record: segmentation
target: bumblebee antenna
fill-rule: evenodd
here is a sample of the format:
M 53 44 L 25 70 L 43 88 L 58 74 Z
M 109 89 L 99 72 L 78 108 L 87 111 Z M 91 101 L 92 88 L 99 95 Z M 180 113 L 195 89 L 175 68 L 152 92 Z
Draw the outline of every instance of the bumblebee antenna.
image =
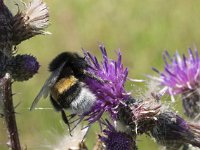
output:
M 86 70 L 84 70 L 83 73 L 84 75 L 99 82 L 100 83 L 108 83 L 109 81 L 108 80 L 104 80 L 99 77 L 98 77 L 95 75 L 91 73 Z

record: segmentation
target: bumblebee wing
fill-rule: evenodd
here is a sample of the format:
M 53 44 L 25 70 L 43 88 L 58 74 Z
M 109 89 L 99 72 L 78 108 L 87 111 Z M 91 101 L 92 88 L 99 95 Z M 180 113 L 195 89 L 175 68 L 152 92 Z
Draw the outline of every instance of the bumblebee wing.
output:
M 65 64 L 64 62 L 57 70 L 55 70 L 45 82 L 37 96 L 35 98 L 30 108 L 30 110 L 33 110 L 36 106 L 39 101 L 42 97 L 46 98 L 49 94 L 51 88 L 55 83 L 59 76 L 61 71 Z

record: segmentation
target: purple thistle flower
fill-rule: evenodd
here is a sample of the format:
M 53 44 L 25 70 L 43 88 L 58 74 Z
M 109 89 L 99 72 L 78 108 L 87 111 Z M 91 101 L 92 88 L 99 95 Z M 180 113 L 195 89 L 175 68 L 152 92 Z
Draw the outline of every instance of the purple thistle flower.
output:
M 106 124 L 105 124 L 107 128 L 108 129 L 104 129 L 103 132 L 105 136 L 99 136 L 100 140 L 105 144 L 106 148 L 106 150 L 137 150 L 136 144 L 133 138 L 129 135 L 123 132 L 116 131 L 115 127 L 113 126 L 106 120 Z
M 168 92 L 172 95 L 174 95 L 182 93 L 188 90 L 192 90 L 196 89 L 199 85 L 200 77 L 200 60 L 199 58 L 197 49 L 195 49 L 195 56 L 193 53 L 191 49 L 189 49 L 189 56 L 188 58 L 183 55 L 182 59 L 178 52 L 177 51 L 173 58 L 172 59 L 166 50 L 165 55 L 164 53 L 163 58 L 165 62 L 165 68 L 163 72 L 161 73 L 157 71 L 160 75 L 160 78 L 158 79 L 161 83 L 163 86 L 167 86 L 168 88 Z M 170 63 L 168 63 L 167 58 L 169 59 Z
M 31 78 L 37 73 L 40 66 L 39 63 L 35 57 L 25 54 L 26 55 L 17 55 L 13 57 L 9 65 L 9 71 L 10 71 L 12 76 L 14 80 L 19 81 L 23 81 L 27 80 Z
M 116 60 L 112 60 L 108 58 L 106 50 L 104 46 L 100 45 L 99 47 L 103 57 L 103 60 L 100 64 L 96 57 L 92 55 L 84 50 L 83 50 L 86 60 L 91 67 L 92 68 L 88 68 L 89 73 L 93 74 L 98 77 L 107 82 L 103 83 L 101 83 L 95 80 L 90 79 L 86 79 L 86 83 L 96 96 L 97 100 L 95 104 L 89 112 L 84 115 L 90 116 L 86 119 L 91 123 L 94 122 L 100 119 L 103 113 L 105 112 L 109 112 L 109 113 L 113 119 L 116 119 L 119 105 L 129 97 L 129 92 L 128 94 L 125 90 L 124 85 L 126 81 L 128 73 L 128 69 L 124 67 L 121 61 L 122 57 L 120 51 L 118 53 L 118 58 L 116 62 Z
M 184 54 L 182 58 L 181 57 L 177 51 L 173 58 L 171 58 L 167 50 L 163 56 L 163 58 L 165 62 L 165 68 L 163 72 L 161 74 L 158 70 L 154 69 L 153 70 L 160 74 L 160 78 L 154 78 L 157 80 L 161 83 L 162 86 L 166 87 L 169 94 L 173 96 L 173 95 L 182 94 L 183 104 L 185 110 L 185 114 L 189 117 L 193 118 L 199 114 L 200 112 L 200 105 L 199 94 L 198 90 L 200 81 L 200 60 L 197 49 L 195 49 L 193 54 L 191 49 L 188 50 L 189 56 L 190 57 L 186 57 Z

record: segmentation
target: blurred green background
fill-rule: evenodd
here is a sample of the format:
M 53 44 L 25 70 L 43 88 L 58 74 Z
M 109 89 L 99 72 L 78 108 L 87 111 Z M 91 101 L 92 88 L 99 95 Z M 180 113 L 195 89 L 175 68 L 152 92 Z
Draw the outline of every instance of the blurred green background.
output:
M 32 112 L 28 110 L 34 98 L 48 76 L 47 68 L 49 61 L 59 53 L 63 51 L 75 51 L 81 53 L 81 48 L 84 48 L 99 56 L 98 43 L 104 43 L 110 56 L 115 59 L 115 54 L 113 50 L 121 49 L 123 57 L 123 62 L 125 66 L 129 67 L 129 77 L 144 79 L 144 74 L 153 74 L 151 67 L 153 66 L 161 70 L 163 65 L 162 56 L 163 49 L 167 49 L 172 55 L 177 49 L 180 53 L 187 52 L 188 47 L 195 48 L 200 46 L 200 0 L 195 0 L 191 1 L 185 0 L 147 0 L 143 1 L 135 0 L 123 0 L 123 1 L 109 0 L 44 0 L 49 5 L 51 26 L 47 29 L 53 34 L 49 36 L 38 36 L 24 42 L 18 46 L 19 53 L 27 53 L 36 56 L 41 65 L 40 69 L 38 74 L 28 81 L 14 84 L 14 100 L 15 104 L 21 103 L 16 109 L 17 115 L 17 120 L 20 136 L 22 146 L 32 150 L 43 150 L 50 149 L 51 145 L 55 145 L 65 134 L 65 129 L 60 117 L 59 113 L 54 112 L 54 110 L 36 110 Z M 155 150 L 159 149 L 155 143 L 149 138 L 144 136 L 137 139 L 137 142 L 140 150 L 146 150 L 148 149 Z M 7 142 L 6 129 L 2 118 L 0 121 L 0 150 L 8 149 L 5 144 Z M 8 5 L 11 10 L 15 13 L 17 8 L 14 4 L 20 2 L 16 0 L 4 0 Z M 47 108 L 52 107 L 48 100 L 41 100 L 38 106 Z M 91 146 L 95 141 L 95 133 L 94 128 L 90 133 L 89 145 Z M 127 87 L 134 91 L 137 86 L 142 87 L 142 83 Z M 179 103 L 175 103 L 178 109 Z

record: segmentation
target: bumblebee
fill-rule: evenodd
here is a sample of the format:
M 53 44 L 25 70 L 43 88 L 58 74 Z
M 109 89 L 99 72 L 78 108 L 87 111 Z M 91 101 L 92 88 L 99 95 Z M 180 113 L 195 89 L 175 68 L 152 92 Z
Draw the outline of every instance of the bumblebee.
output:
M 29 110 L 33 110 L 38 102 L 42 97 L 46 98 L 49 94 L 50 100 L 51 102 L 56 111 L 60 111 L 63 121 L 68 125 L 69 131 L 71 134 L 70 124 L 68 118 L 65 113 L 64 109 L 70 109 L 71 113 L 70 118 L 71 118 L 77 115 L 80 115 L 90 110 L 96 99 L 96 97 L 87 86 L 84 81 L 86 77 L 88 77 L 96 80 L 99 82 L 104 82 L 103 80 L 88 72 L 87 71 L 87 67 L 93 68 L 86 62 L 85 58 L 82 57 L 75 53 L 67 52 L 63 52 L 56 57 L 50 62 L 49 66 L 49 70 L 51 73 L 50 77 L 47 79 L 40 91 L 34 100 Z

